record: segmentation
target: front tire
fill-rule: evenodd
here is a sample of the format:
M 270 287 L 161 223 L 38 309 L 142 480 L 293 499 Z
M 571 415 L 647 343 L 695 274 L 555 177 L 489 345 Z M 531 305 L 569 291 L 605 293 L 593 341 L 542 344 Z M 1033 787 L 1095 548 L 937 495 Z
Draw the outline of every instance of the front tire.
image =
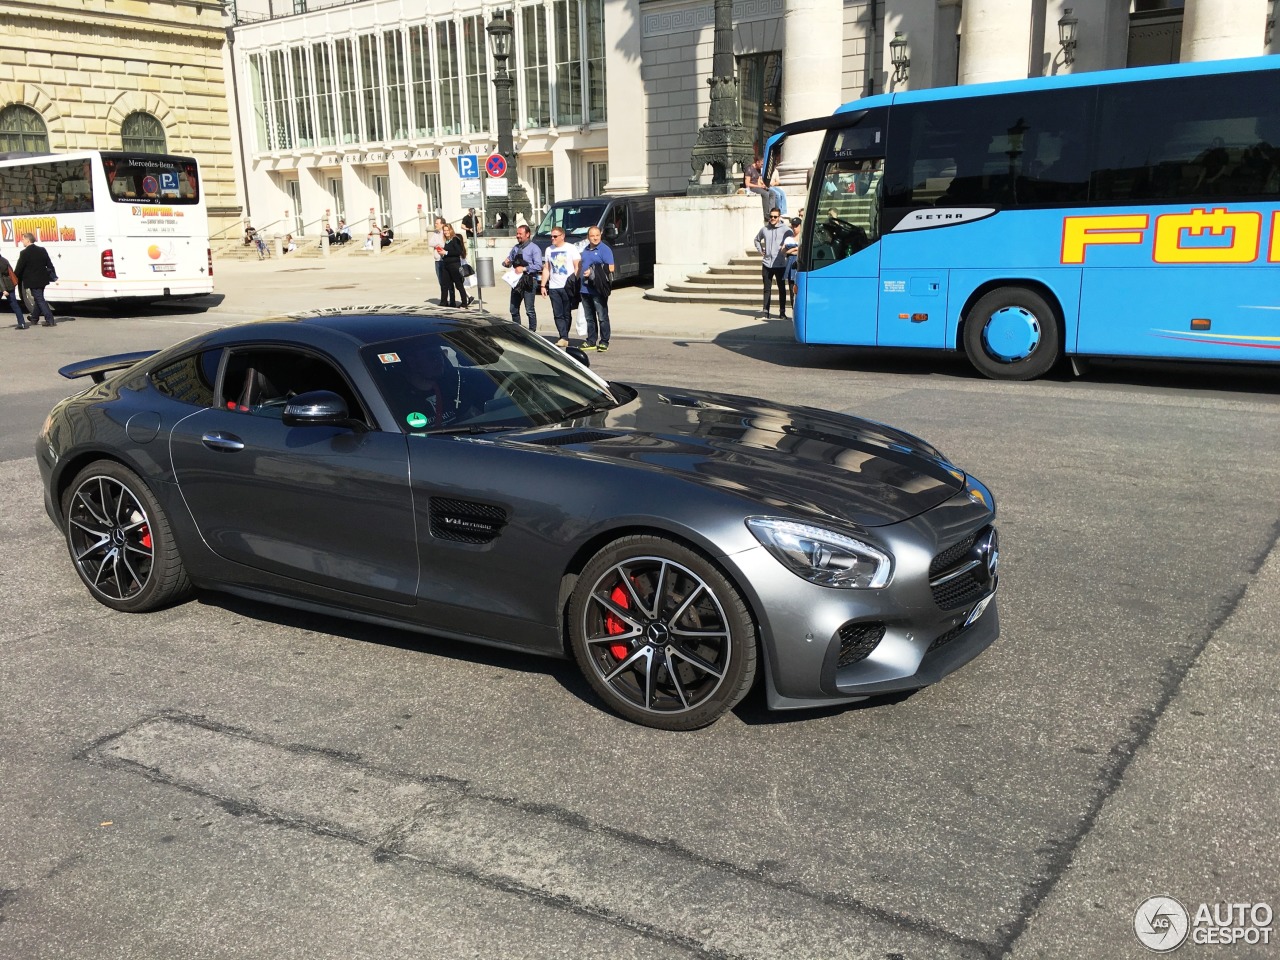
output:
M 574 655 L 589 684 L 614 711 L 637 724 L 668 730 L 691 730 L 709 725 L 738 703 L 751 687 L 757 668 L 756 630 L 744 600 L 727 578 L 704 557 L 676 541 L 654 536 L 628 536 L 608 545 L 588 562 L 577 583 L 569 604 L 569 632 Z
M 1061 336 L 1055 313 L 1043 297 L 1024 287 L 1002 287 L 988 293 L 978 300 L 966 318 L 964 330 L 965 351 L 974 367 L 990 379 L 1023 381 L 1038 378 L 1050 370 L 1061 356 Z
M 94 598 L 110 608 L 131 613 L 157 610 L 187 597 L 191 586 L 180 559 L 167 517 L 153 494 L 133 471 L 114 461 L 94 461 L 77 475 L 64 494 L 62 505 L 66 541 L 76 571 Z

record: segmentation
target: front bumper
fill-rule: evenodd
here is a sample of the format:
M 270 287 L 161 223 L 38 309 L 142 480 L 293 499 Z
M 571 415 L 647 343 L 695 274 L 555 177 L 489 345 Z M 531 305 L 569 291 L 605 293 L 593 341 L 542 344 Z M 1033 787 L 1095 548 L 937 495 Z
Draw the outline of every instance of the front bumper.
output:
M 979 486 L 985 500 L 963 491 L 935 509 L 905 522 L 873 530 L 873 540 L 895 558 L 892 581 L 881 590 L 836 589 L 815 585 L 791 573 L 762 546 L 724 559 L 750 596 L 760 630 L 765 663 L 768 704 L 775 710 L 850 702 L 876 695 L 915 689 L 932 684 L 969 662 L 998 638 L 999 624 L 994 573 L 959 596 L 931 587 L 931 566 L 946 549 L 986 532 L 994 517 L 989 495 Z

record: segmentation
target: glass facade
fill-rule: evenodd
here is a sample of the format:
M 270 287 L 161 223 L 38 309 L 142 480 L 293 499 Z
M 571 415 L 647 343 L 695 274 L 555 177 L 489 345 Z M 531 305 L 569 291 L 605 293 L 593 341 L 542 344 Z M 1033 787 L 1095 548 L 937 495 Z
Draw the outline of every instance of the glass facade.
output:
M 493 85 L 484 15 L 448 18 L 251 52 L 247 58 L 248 80 L 253 99 L 256 148 L 261 152 L 365 143 L 382 143 L 464 134 L 494 134 Z M 553 0 L 548 4 L 528 4 L 517 8 L 515 47 L 510 65 L 516 81 L 516 124 L 524 130 L 605 122 L 605 52 L 603 0 Z

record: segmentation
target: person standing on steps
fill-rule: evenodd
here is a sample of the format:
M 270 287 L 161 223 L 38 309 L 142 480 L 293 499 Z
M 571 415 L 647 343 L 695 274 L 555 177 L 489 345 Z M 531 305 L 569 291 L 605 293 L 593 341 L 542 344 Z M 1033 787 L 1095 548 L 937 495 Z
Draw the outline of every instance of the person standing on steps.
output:
M 781 212 L 777 206 L 770 210 L 768 221 L 760 230 L 754 239 L 754 246 L 762 257 L 763 303 L 761 320 L 768 320 L 771 308 L 772 288 L 776 282 L 779 293 L 779 318 L 785 320 L 787 299 L 785 277 L 787 258 L 784 247 L 786 239 L 793 235 L 789 226 L 782 221 Z

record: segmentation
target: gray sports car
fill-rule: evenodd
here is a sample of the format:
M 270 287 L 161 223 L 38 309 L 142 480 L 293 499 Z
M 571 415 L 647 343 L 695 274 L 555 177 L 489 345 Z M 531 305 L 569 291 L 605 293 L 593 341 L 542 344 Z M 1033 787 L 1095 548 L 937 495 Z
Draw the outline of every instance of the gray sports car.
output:
M 920 439 L 876 422 L 756 399 L 604 381 L 578 359 L 517 325 L 485 315 L 377 308 L 293 316 L 219 329 L 161 351 L 88 360 L 60 371 L 97 382 L 53 408 L 36 443 L 49 515 L 65 536 L 73 565 L 94 598 L 121 612 L 153 611 L 203 588 L 455 638 L 576 660 L 600 699 L 628 720 L 668 730 L 709 725 L 742 698 L 761 674 L 769 707 L 784 709 L 851 701 L 930 684 L 963 665 L 995 640 L 998 545 L 991 493 Z

